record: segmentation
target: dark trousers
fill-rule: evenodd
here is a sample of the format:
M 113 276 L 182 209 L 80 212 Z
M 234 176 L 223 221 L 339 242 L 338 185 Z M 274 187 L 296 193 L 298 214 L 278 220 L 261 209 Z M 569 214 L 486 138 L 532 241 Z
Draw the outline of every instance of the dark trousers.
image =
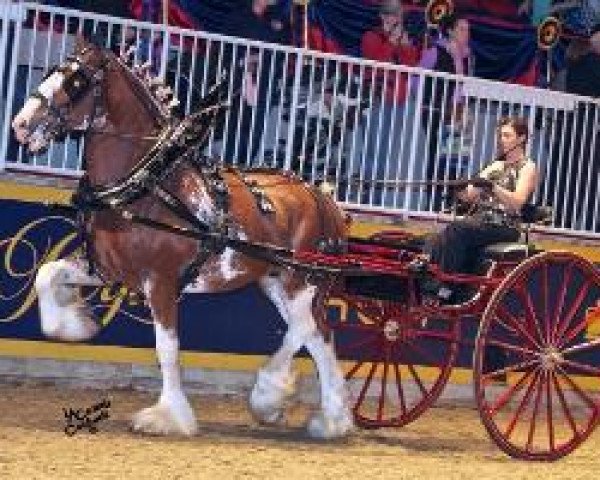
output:
M 444 272 L 469 273 L 470 267 L 482 248 L 493 243 L 508 242 L 514 242 L 519 239 L 520 233 L 518 229 L 508 226 L 482 223 L 472 218 L 455 221 L 446 226 L 438 235 L 434 235 L 427 246 L 433 262 L 439 265 Z

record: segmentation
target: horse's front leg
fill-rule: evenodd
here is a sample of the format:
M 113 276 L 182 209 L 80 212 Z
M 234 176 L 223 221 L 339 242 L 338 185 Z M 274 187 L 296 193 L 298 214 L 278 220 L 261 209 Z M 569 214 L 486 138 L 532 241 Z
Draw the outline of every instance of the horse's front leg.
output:
M 80 289 L 83 285 L 96 286 L 102 285 L 98 278 L 88 276 L 88 263 L 80 259 L 69 259 L 65 258 L 44 263 L 38 270 L 35 281 L 35 288 L 38 298 L 38 305 L 40 314 L 41 330 L 46 336 L 63 341 L 86 341 L 95 336 L 100 330 L 100 324 L 95 321 L 81 294 Z
M 149 280 L 144 283 L 144 292 L 153 316 L 155 332 L 156 352 L 162 375 L 162 390 L 158 401 L 154 406 L 146 408 L 135 414 L 133 420 L 133 431 L 155 434 L 173 434 L 194 435 L 198 429 L 195 415 L 182 389 L 179 359 L 179 343 L 177 327 L 177 289 L 174 281 L 172 286 L 163 281 L 159 282 Z

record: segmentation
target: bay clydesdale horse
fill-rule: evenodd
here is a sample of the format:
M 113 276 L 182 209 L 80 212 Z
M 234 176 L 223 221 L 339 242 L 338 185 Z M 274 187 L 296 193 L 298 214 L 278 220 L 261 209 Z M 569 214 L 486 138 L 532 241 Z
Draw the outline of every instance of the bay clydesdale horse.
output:
M 346 228 L 344 217 L 332 199 L 293 176 L 272 172 L 245 172 L 197 161 L 179 161 L 186 155 L 185 138 L 175 122 L 169 121 L 165 106 L 155 91 L 118 56 L 86 40 L 78 39 L 73 55 L 48 74 L 11 123 L 17 140 L 34 152 L 43 151 L 53 137 L 80 129 L 85 138 L 85 188 L 79 190 L 79 204 L 87 207 L 84 226 L 89 245 L 89 254 L 103 282 L 118 282 L 144 295 L 154 321 L 156 351 L 162 374 L 162 389 L 158 403 L 133 415 L 133 429 L 144 433 L 193 435 L 197 430 L 196 418 L 182 389 L 180 374 L 177 305 L 183 275 L 197 273 L 196 286 L 209 293 L 223 292 L 256 282 L 278 310 L 288 326 L 281 347 L 259 371 L 249 401 L 252 412 L 261 422 L 276 423 L 281 419 L 284 401 L 293 391 L 292 358 L 304 345 L 314 360 L 320 382 L 320 409 L 307 422 L 308 433 L 315 437 L 332 438 L 346 435 L 354 427 L 344 380 L 330 342 L 326 341 L 314 316 L 322 299 L 304 274 L 250 257 L 228 247 L 207 246 L 201 241 L 126 221 L 120 211 L 181 227 L 197 224 L 210 231 L 226 228 L 228 236 L 293 249 L 312 249 L 319 240 L 343 241 Z M 81 341 L 93 337 L 100 329 L 83 308 L 78 286 L 90 281 L 87 261 L 64 259 L 42 265 L 36 278 L 43 332 L 47 335 L 67 341 Z M 196 131 L 210 129 L 201 122 L 216 114 L 212 104 L 196 115 Z M 262 201 L 269 205 L 262 209 L 255 190 L 263 191 Z

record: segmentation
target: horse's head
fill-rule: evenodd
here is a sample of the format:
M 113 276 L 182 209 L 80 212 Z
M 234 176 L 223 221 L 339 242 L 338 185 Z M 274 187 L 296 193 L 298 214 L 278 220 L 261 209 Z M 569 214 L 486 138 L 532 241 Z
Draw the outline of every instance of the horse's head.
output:
M 37 89 L 27 100 L 13 120 L 12 125 L 17 140 L 28 147 L 32 153 L 42 152 L 48 145 L 50 140 L 59 138 L 85 124 L 94 121 L 94 112 L 107 66 L 107 53 L 99 46 L 78 38 L 73 55 L 67 57 L 65 61 L 48 72 Z

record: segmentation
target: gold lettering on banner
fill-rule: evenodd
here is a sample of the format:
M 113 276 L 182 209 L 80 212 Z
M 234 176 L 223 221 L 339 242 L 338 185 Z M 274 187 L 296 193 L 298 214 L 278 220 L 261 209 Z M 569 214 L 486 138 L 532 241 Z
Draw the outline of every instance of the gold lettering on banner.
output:
M 25 225 L 13 236 L 0 241 L 0 252 L 4 251 L 3 267 L 7 275 L 14 281 L 15 290 L 7 295 L 4 290 L 7 286 L 3 281 L 4 285 L 0 292 L 0 302 L 15 302 L 16 304 L 12 312 L 0 318 L 0 322 L 13 322 L 25 314 L 35 301 L 36 295 L 33 285 L 38 268 L 44 263 L 60 258 L 77 237 L 76 233 L 69 234 L 52 246 L 49 238 L 46 246 L 35 245 L 32 239 L 28 238 L 34 230 L 47 223 L 54 221 L 62 221 L 74 227 L 74 222 L 67 218 L 59 216 L 50 216 L 35 220 Z M 30 254 L 29 263 L 20 270 L 16 270 L 17 258 L 22 262 L 24 258 L 22 247 Z
M 3 274 L 11 281 L 0 283 L 0 302 L 8 307 L 0 311 L 0 322 L 7 323 L 19 320 L 32 306 L 36 299 L 34 284 L 37 271 L 42 264 L 64 258 L 77 257 L 81 252 L 76 248 L 77 232 L 70 232 L 55 242 L 48 236 L 45 241 L 35 239 L 35 233 L 44 228 L 48 228 L 54 222 L 63 222 L 74 230 L 76 226 L 73 220 L 60 216 L 47 216 L 30 222 L 19 229 L 13 236 L 0 240 L 0 254 L 2 261 Z M 92 305 L 92 311 L 101 316 L 100 323 L 106 327 L 120 312 L 129 318 L 142 323 L 150 323 L 150 319 L 129 312 L 127 307 L 140 307 L 143 303 L 136 292 L 131 292 L 124 287 L 104 286 L 92 288 L 84 300 Z M 67 254 L 70 250 L 74 253 Z

